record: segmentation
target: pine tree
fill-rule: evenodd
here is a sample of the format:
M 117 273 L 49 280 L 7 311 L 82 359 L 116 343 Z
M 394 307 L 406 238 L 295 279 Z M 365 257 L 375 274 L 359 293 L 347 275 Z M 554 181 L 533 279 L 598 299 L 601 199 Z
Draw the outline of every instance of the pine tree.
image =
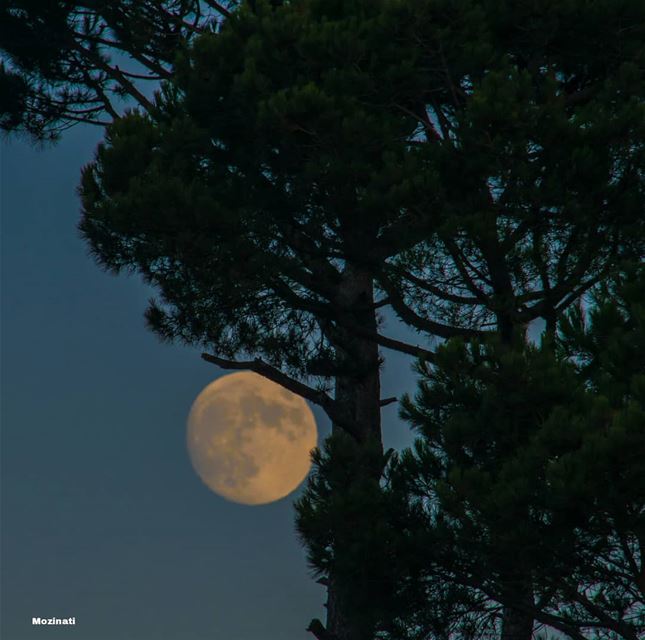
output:
M 407 484 L 410 500 L 426 514 L 425 535 L 428 542 L 423 572 L 428 585 L 445 581 L 465 589 L 473 601 L 488 599 L 488 616 L 472 610 L 470 617 L 480 622 L 480 635 L 501 630 L 502 637 L 512 637 L 495 621 L 499 605 L 525 611 L 531 620 L 580 640 L 587 637 L 637 639 L 645 632 L 645 559 L 642 554 L 645 537 L 645 349 L 645 268 L 631 267 L 610 284 L 596 289 L 591 309 L 573 311 L 562 325 L 561 341 L 556 354 L 550 341 L 539 348 L 530 344 L 511 347 L 499 342 L 467 345 L 455 340 L 442 348 L 434 366 L 421 369 L 424 379 L 414 402 L 406 398 L 403 414 L 421 433 L 413 451 L 406 452 L 398 469 L 398 481 Z M 525 582 L 530 583 L 531 598 L 521 599 Z M 520 575 L 528 579 L 515 583 L 508 577 Z
M 82 3 L 65 3 L 68 13 L 51 20 L 39 2 L 22 0 L 7 14 L 29 34 L 45 26 L 65 35 L 65 46 L 45 49 L 46 65 L 32 63 L 9 38 L 10 80 L 22 83 L 5 121 L 8 128 L 24 126 L 37 133 L 69 122 L 114 120 L 95 159 L 84 171 L 82 231 L 100 263 L 108 269 L 138 271 L 160 292 L 147 314 L 150 326 L 166 339 L 205 345 L 209 362 L 231 369 L 249 368 L 323 406 L 339 432 L 357 441 L 355 469 L 370 468 L 373 483 L 381 477 L 380 408 L 379 346 L 434 360 L 431 350 L 384 335 L 378 311 L 387 307 L 427 341 L 430 337 L 480 339 L 498 330 L 509 344 L 536 318 L 545 319 L 551 333 L 564 310 L 610 271 L 621 256 L 636 253 L 642 236 L 644 110 L 642 101 L 644 5 L 636 0 L 517 3 L 509 6 L 486 0 L 246 2 L 232 9 L 213 2 L 92 3 L 87 22 L 76 18 L 87 9 Z M 329 633 L 340 639 L 371 637 L 367 622 L 353 634 L 349 607 L 335 596 L 335 575 L 324 576 L 330 587 Z M 123 71 L 110 56 L 119 51 L 136 61 L 162 89 L 152 99 L 137 71 Z M 113 97 L 125 96 L 136 109 L 126 116 Z M 355 575 L 354 590 L 370 590 Z

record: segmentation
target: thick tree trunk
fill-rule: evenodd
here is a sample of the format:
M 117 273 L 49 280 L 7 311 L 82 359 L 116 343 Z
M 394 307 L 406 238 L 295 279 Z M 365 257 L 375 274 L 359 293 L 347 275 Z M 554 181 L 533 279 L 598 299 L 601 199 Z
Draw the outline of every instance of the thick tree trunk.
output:
M 501 640 L 530 640 L 532 637 L 534 622 L 533 617 L 529 614 L 505 606 L 503 613 Z
M 501 640 L 531 640 L 533 633 L 534 619 L 531 614 L 508 606 L 503 606 Z M 533 605 L 533 594 L 529 576 L 513 574 L 506 578 L 509 585 L 516 585 L 508 591 L 512 600 L 524 603 L 528 606 Z M 526 327 L 516 324 L 511 317 L 498 314 L 497 319 L 498 328 L 502 341 L 507 347 L 512 348 L 513 342 L 520 337 L 525 338 Z M 517 514 L 519 518 L 528 518 L 528 512 Z
M 377 344 L 341 330 L 336 349 L 341 365 L 342 374 L 336 377 L 335 398 L 341 404 L 343 411 L 353 419 L 357 428 L 356 439 L 361 445 L 357 456 L 361 458 L 361 451 L 373 452 L 375 446 L 382 451 L 380 407 L 380 362 Z M 347 266 L 339 292 L 338 305 L 352 316 L 352 321 L 374 333 L 377 327 L 376 311 L 373 307 L 373 280 L 369 273 Z M 327 630 L 335 640 L 372 640 L 372 632 L 353 624 L 349 603 L 345 602 L 336 582 L 332 569 L 328 582 Z M 366 467 L 365 460 L 357 459 L 355 467 L 357 481 L 367 473 L 379 481 L 382 469 Z M 333 424 L 333 433 L 342 428 Z M 356 522 L 357 527 L 370 525 Z
M 356 438 L 360 443 L 381 443 L 380 364 L 378 346 L 374 341 L 360 337 L 347 330 L 339 329 L 336 335 L 336 354 L 340 364 L 335 386 L 335 398 L 351 418 L 355 421 L 357 429 Z M 367 271 L 348 265 L 343 275 L 343 281 L 339 288 L 337 303 L 346 315 L 351 316 L 352 322 L 369 332 L 377 333 L 377 318 L 373 303 L 374 289 L 372 276 Z M 343 428 L 333 424 L 333 431 Z

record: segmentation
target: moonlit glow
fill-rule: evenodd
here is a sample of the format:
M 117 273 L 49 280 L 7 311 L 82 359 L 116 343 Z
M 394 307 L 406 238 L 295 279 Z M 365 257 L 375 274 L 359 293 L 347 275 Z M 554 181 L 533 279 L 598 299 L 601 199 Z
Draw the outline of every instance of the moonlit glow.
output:
M 241 372 L 224 376 L 209 384 L 197 397 L 190 410 L 187 436 L 188 450 L 194 469 L 205 484 L 216 493 L 232 501 L 249 505 L 257 505 L 276 501 L 294 491 L 308 474 L 310 467 L 310 451 L 317 445 L 317 431 L 314 416 L 303 399 L 280 386 L 252 372 Z

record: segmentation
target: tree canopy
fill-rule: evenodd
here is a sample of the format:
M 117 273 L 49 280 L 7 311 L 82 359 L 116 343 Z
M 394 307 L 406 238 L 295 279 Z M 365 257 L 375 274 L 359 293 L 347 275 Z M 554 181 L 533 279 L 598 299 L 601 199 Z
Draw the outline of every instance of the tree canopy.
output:
M 641 233 L 643 144 L 642 55 L 637 29 L 624 31 L 623 24 L 638 24 L 640 3 L 618 2 L 608 14 L 579 2 L 554 10 L 552 19 L 532 20 L 528 6 L 523 14 L 504 13 L 485 2 L 461 2 L 446 13 L 442 2 L 321 3 L 242 6 L 216 35 L 203 35 L 184 55 L 152 111 L 117 122 L 84 179 L 85 215 L 82 228 L 103 262 L 114 269 L 132 265 L 160 285 L 171 270 L 160 263 L 172 261 L 172 283 L 149 317 L 163 335 L 208 343 L 227 356 L 246 350 L 304 374 L 315 359 L 327 364 L 329 331 L 359 324 L 357 317 L 339 314 L 336 286 L 346 264 L 368 275 L 384 295 L 364 301 L 366 305 L 390 306 L 409 325 L 432 336 L 475 335 L 504 323 L 523 327 L 534 318 L 555 316 L 606 273 L 613 260 Z M 196 261 L 192 272 L 179 275 L 185 258 Z M 327 335 L 317 338 L 321 316 L 327 316 Z M 389 343 L 369 326 L 362 329 L 385 346 Z M 563 45 L 578 33 L 575 52 Z M 414 346 L 389 344 L 416 354 Z
M 573 310 L 563 322 L 557 352 L 552 345 L 514 347 L 493 342 L 482 345 L 452 341 L 440 350 L 435 366 L 420 369 L 423 377 L 415 400 L 405 399 L 402 413 L 421 434 L 413 450 L 402 455 L 397 480 L 408 483 L 410 500 L 427 517 L 423 532 L 427 562 L 423 571 L 429 584 L 447 582 L 464 589 L 463 605 L 488 601 L 488 607 L 473 608 L 468 617 L 480 635 L 496 628 L 497 605 L 523 609 L 539 624 L 559 630 L 571 638 L 614 637 L 636 640 L 645 632 L 645 568 L 643 554 L 645 538 L 645 363 L 642 346 L 644 335 L 645 269 L 631 267 L 611 284 L 596 288 L 590 308 Z M 528 583 L 530 597 L 521 601 Z

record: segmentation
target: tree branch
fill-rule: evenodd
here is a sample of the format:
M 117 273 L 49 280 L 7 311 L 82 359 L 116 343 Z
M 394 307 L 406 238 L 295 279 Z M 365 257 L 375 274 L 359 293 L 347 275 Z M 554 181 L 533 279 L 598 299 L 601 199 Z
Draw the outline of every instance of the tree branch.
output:
M 394 106 L 399 109 L 407 115 L 408 115 L 422 125 L 427 134 L 431 134 L 432 138 L 437 141 L 441 142 L 441 137 L 432 125 L 432 124 L 427 117 L 427 114 L 425 114 L 425 118 L 404 106 L 399 104 L 395 104 Z
M 611 629 L 628 640 L 638 640 L 636 630 L 629 625 L 608 615 L 603 609 L 591 602 L 588 598 L 584 597 L 573 588 L 569 588 L 567 591 L 573 601 L 579 604 L 589 613 L 597 618 L 604 627 Z
M 369 255 L 372 259 L 376 258 L 384 260 L 397 254 L 418 244 L 427 236 L 430 229 L 428 219 L 417 212 L 408 211 L 395 221 L 381 231 L 375 242 L 374 246 L 369 248 Z
M 402 268 L 397 267 L 396 271 L 404 278 L 421 289 L 430 293 L 444 300 L 458 304 L 469 305 L 474 305 L 481 304 L 481 300 L 477 298 L 457 295 L 441 289 L 407 271 Z
M 120 116 L 112 104 L 101 85 L 100 81 L 94 78 L 85 70 L 83 70 L 83 75 L 87 84 L 92 87 L 93 87 L 97 95 L 103 103 L 105 110 L 114 120 L 118 120 Z
M 483 335 L 483 332 L 475 329 L 462 328 L 439 323 L 419 315 L 406 304 L 397 288 L 391 284 L 385 275 L 378 280 L 380 284 L 388 295 L 392 307 L 396 314 L 405 322 L 417 328 L 439 337 L 448 338 L 457 336 L 474 337 Z
M 105 72 L 107 76 L 116 82 L 148 112 L 152 111 L 154 107 L 153 103 L 140 92 L 123 74 L 118 67 L 112 67 L 102 58 L 100 54 L 85 48 L 73 39 L 72 40 L 73 46 L 82 56 L 91 61 L 99 68 Z
M 418 346 L 403 342 L 363 328 L 362 326 L 351 320 L 347 313 L 340 311 L 330 303 L 318 302 L 304 298 L 296 293 L 285 283 L 276 280 L 273 286 L 275 293 L 300 309 L 336 322 L 340 326 L 354 334 L 374 341 L 378 344 L 391 350 L 403 353 L 432 362 L 435 360 L 435 353 L 431 351 Z M 384 303 L 375 303 L 372 308 L 380 308 Z M 389 297 L 385 303 L 391 304 Z
M 473 266 L 466 260 L 456 243 L 449 237 L 445 236 L 441 238 L 452 259 L 453 263 L 464 281 L 464 285 L 484 306 L 489 306 L 490 300 L 486 294 L 476 286 L 469 273 L 466 264 L 474 270 Z M 477 274 L 482 280 L 487 280 L 478 271 Z
M 436 358 L 436 353 L 418 346 L 407 343 L 376 333 L 361 330 L 352 326 L 350 329 L 371 338 L 380 345 L 389 349 L 416 357 L 430 362 L 434 362 Z
M 221 4 L 213 0 L 204 0 L 205 4 L 211 8 L 216 10 L 219 14 L 228 19 L 231 15 L 231 12 L 227 9 Z
M 306 630 L 314 635 L 317 640 L 337 640 L 337 637 L 326 629 L 320 620 L 316 618 L 312 620 Z
M 131 78 L 147 80 L 166 79 L 172 77 L 172 73 L 156 62 L 139 53 L 132 47 L 128 47 L 125 43 L 109 40 L 87 33 L 73 32 L 76 37 L 90 43 L 103 45 L 109 48 L 124 52 L 140 63 L 148 69 L 156 73 L 158 77 L 150 77 L 123 71 L 121 73 Z
M 205 352 L 201 356 L 203 360 L 227 370 L 250 370 L 278 384 L 284 388 L 321 407 L 333 422 L 358 440 L 358 430 L 355 424 L 341 409 L 338 403 L 323 391 L 316 389 L 290 377 L 278 369 L 270 365 L 259 358 L 249 361 L 238 361 L 225 359 Z

